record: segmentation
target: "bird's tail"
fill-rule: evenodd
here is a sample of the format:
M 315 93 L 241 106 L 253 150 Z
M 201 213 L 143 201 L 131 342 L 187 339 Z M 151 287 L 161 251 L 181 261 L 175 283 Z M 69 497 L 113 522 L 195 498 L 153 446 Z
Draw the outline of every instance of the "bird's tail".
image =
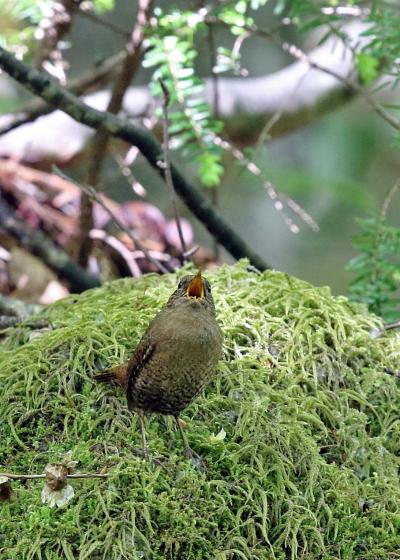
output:
M 115 383 L 123 387 L 127 388 L 128 376 L 128 363 L 125 363 L 110 369 L 105 370 L 94 376 L 95 381 L 102 383 Z
M 111 383 L 111 382 L 116 380 L 115 376 L 112 370 L 104 370 L 99 374 L 95 375 L 94 378 L 97 382 L 106 383 Z

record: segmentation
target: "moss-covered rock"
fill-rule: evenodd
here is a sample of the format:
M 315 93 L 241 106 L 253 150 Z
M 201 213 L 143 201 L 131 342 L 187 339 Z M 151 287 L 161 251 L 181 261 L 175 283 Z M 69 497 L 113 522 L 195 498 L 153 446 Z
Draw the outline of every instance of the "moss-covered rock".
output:
M 122 390 L 92 382 L 94 373 L 103 367 L 115 365 L 128 357 L 150 319 L 163 304 L 176 285 L 176 276 L 148 276 L 139 280 L 120 280 L 57 303 L 44 311 L 50 326 L 36 332 L 29 323 L 9 332 L 0 350 L 0 471 L 38 473 L 69 450 L 83 472 L 110 472 L 108 480 L 74 480 L 75 496 L 65 507 L 52 509 L 41 503 L 42 481 L 14 482 L 15 501 L 0 504 L 0 555 L 3 560 L 48 559 L 134 560 L 139 559 L 225 560 L 248 559 L 391 559 L 398 556 L 400 521 L 399 455 L 400 451 L 399 382 L 390 372 L 399 368 L 400 339 L 393 333 L 374 339 L 370 334 L 380 320 L 341 297 L 332 297 L 327 288 L 317 288 L 279 272 L 254 273 L 242 263 L 206 274 L 212 283 L 220 322 L 225 336 L 225 356 L 217 378 L 184 413 L 189 441 L 209 466 L 204 472 L 183 458 L 181 443 L 168 419 L 154 416 L 148 420 L 148 437 L 151 456 L 163 459 L 146 463 L 133 452 L 140 443 L 138 425 L 128 412 Z

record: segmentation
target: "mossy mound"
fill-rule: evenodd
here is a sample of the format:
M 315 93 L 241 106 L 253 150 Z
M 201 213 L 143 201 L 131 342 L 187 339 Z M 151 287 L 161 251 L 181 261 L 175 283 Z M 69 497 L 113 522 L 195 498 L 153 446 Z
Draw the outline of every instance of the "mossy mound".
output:
M 48 307 L 45 314 L 52 328 L 36 331 L 28 323 L 10 332 L 0 351 L 0 471 L 40 474 L 47 463 L 56 461 L 69 450 L 83 472 L 109 471 L 109 480 L 73 480 L 76 495 L 64 508 L 52 509 L 41 503 L 42 481 L 14 482 L 15 501 L 0 504 L 0 555 L 3 560 L 48 559 L 133 560 L 138 559 L 227 560 L 246 559 L 389 559 L 398 558 L 400 522 L 399 456 L 400 452 L 399 383 L 387 370 L 397 370 L 400 342 L 394 333 L 374 339 L 369 332 L 380 324 L 378 319 L 342 297 L 334 298 L 326 288 L 320 289 L 278 272 L 251 273 L 244 262 L 206 274 L 212 283 L 220 322 L 225 336 L 225 356 L 217 378 L 185 412 L 189 442 L 209 465 L 203 472 L 183 458 L 181 443 L 168 420 L 153 415 L 147 430 L 151 455 L 165 459 L 146 463 L 133 452 L 141 444 L 137 422 L 128 412 L 122 390 L 92 382 L 97 369 L 119 363 L 130 354 L 152 315 L 162 306 L 177 283 L 174 276 L 119 280 Z

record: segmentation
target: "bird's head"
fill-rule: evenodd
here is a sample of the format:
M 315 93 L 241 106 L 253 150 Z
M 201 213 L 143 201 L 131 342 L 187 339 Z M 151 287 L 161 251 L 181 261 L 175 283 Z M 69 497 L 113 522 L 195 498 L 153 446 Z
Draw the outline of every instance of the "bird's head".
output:
M 178 300 L 182 302 L 189 302 L 201 304 L 214 306 L 213 299 L 211 293 L 211 287 L 209 281 L 203 277 L 200 270 L 199 270 L 197 274 L 184 276 L 180 281 L 176 290 L 171 296 L 168 302 L 168 305 L 174 304 Z

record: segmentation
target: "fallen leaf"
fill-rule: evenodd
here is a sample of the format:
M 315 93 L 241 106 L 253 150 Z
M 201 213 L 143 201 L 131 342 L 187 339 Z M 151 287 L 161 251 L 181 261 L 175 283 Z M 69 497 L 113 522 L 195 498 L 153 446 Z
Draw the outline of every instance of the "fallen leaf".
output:
M 11 482 L 9 478 L 5 476 L 0 476 L 0 502 L 11 501 L 12 501 L 13 497 L 13 492 L 11 486 Z
M 210 439 L 211 439 L 214 441 L 219 441 L 219 442 L 223 441 L 226 437 L 226 432 L 223 427 L 216 435 L 214 434 L 212 434 Z

